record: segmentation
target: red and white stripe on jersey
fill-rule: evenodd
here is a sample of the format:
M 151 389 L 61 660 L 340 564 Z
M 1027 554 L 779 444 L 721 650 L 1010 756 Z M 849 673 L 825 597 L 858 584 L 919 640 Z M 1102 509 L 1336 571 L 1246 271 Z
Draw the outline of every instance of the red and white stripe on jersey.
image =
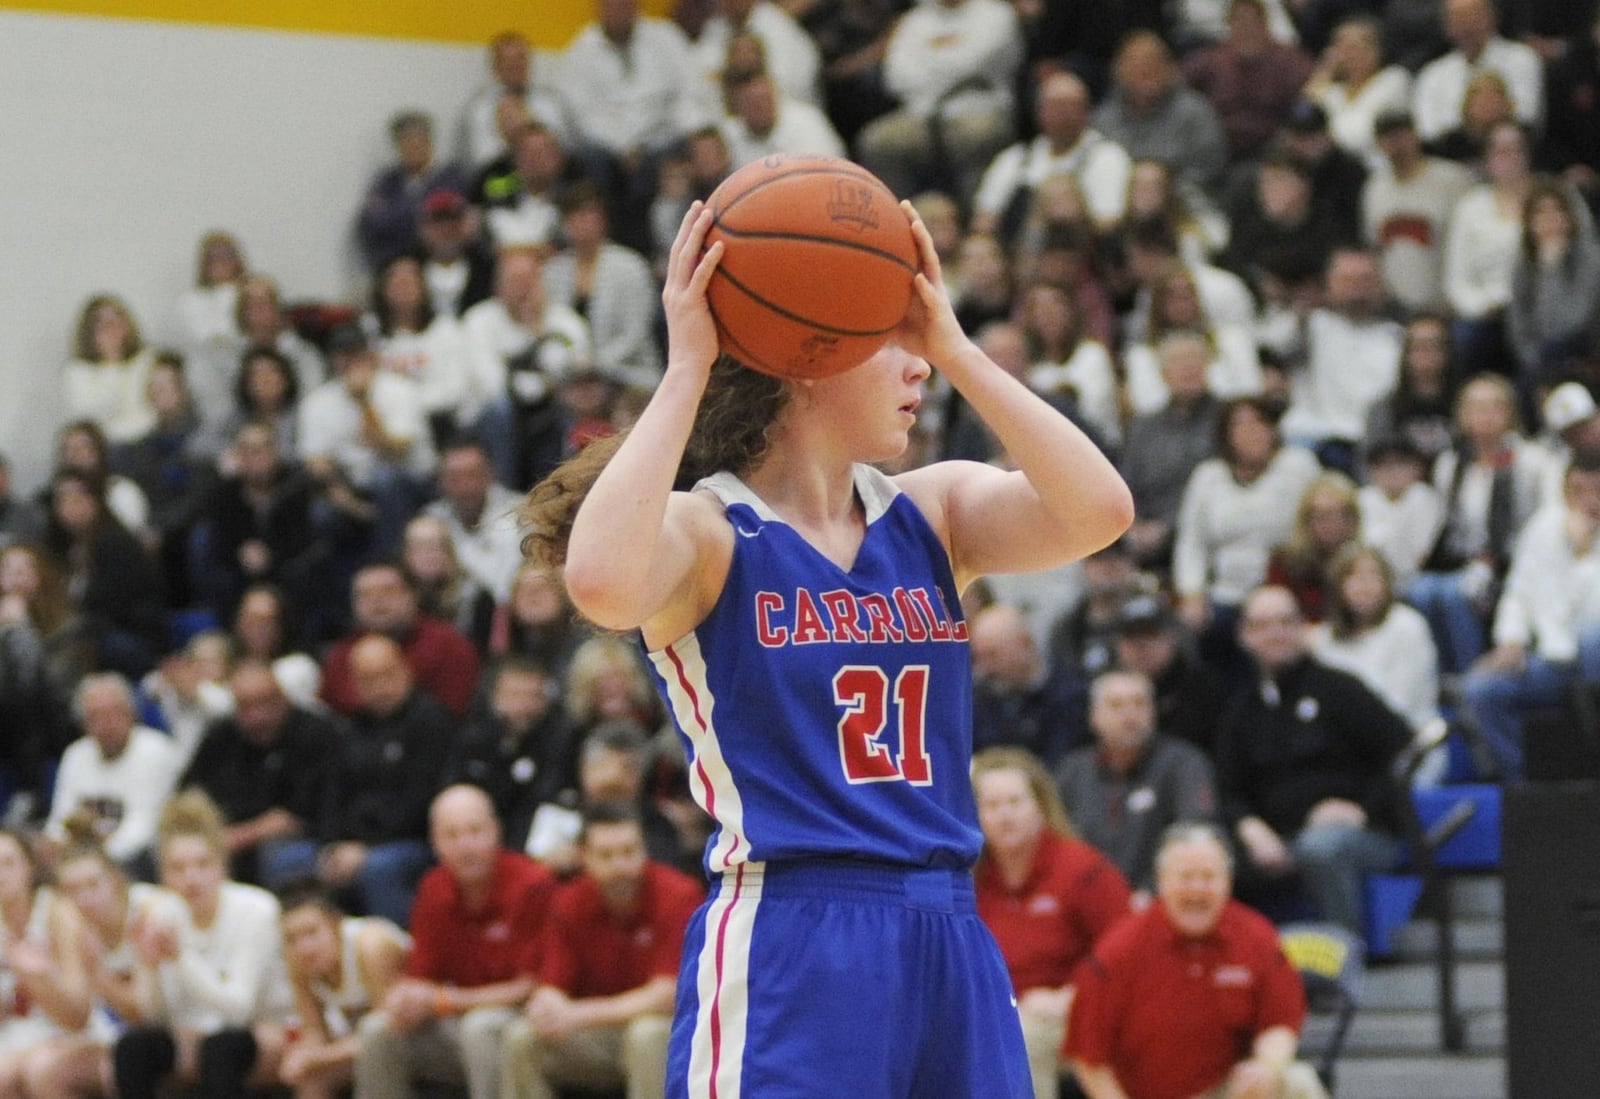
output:
M 666 687 L 667 700 L 678 728 L 684 732 L 690 744 L 689 783 L 696 802 L 720 827 L 707 855 L 707 868 L 711 874 L 723 873 L 747 861 L 751 847 L 745 832 L 742 800 L 724 756 L 714 721 L 715 698 L 709 684 L 706 667 L 696 635 L 692 632 L 662 650 L 648 654 Z
M 742 864 L 722 877 L 716 897 L 710 901 L 705 918 L 705 935 L 697 961 L 698 1012 L 691 1046 L 687 1094 L 708 1099 L 742 1099 L 742 1077 L 749 1011 L 749 965 L 753 930 L 760 899 L 761 863 Z

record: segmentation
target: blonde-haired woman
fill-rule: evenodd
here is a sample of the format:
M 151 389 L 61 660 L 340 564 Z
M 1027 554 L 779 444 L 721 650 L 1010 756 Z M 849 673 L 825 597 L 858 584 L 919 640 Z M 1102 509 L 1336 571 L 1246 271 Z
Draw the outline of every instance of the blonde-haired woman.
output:
M 113 1074 L 119 1099 L 155 1099 L 164 1081 L 173 1079 L 196 1084 L 203 1099 L 236 1099 L 250 1083 L 271 1082 L 283 1047 L 283 1023 L 292 1002 L 282 959 L 278 901 L 263 889 L 228 880 L 225 826 L 220 811 L 203 793 L 190 789 L 174 797 L 162 813 L 158 830 L 159 865 L 165 893 L 136 923 L 131 933 L 136 957 L 135 990 L 145 1023 L 122 1033 L 112 1048 Z
M 973 758 L 972 777 L 984 847 L 975 869 L 976 909 L 996 939 L 1011 975 L 1026 1044 L 1036 1099 L 1056 1097 L 1060 1072 L 1059 1056 L 1072 996 L 1071 974 L 1103 932 L 1130 909 L 1131 889 L 1123 874 L 1103 854 L 1075 837 L 1053 780 L 1037 757 L 1023 749 L 1005 747 L 982 750 Z
M 591 638 L 578 647 L 567 670 L 564 695 L 569 714 L 585 732 L 604 720 L 624 718 L 636 721 L 649 730 L 661 724 L 660 710 L 654 686 L 633 645 L 617 635 L 600 635 Z
M 1307 620 L 1317 622 L 1322 620 L 1328 597 L 1328 570 L 1333 559 L 1345 546 L 1361 536 L 1361 521 L 1357 485 L 1342 473 L 1328 471 L 1318 475 L 1304 491 L 1299 499 L 1292 528 L 1287 539 L 1274 550 L 1268 564 L 1266 582 L 1286 587 L 1294 594 Z

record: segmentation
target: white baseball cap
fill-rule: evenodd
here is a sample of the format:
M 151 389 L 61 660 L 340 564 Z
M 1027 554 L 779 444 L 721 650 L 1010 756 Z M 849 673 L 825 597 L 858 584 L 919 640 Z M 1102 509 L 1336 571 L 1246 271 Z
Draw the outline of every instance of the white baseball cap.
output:
M 1588 419 L 1596 413 L 1597 405 L 1593 396 L 1585 386 L 1577 382 L 1567 382 L 1558 386 L 1548 394 L 1541 409 L 1546 428 L 1558 434 Z

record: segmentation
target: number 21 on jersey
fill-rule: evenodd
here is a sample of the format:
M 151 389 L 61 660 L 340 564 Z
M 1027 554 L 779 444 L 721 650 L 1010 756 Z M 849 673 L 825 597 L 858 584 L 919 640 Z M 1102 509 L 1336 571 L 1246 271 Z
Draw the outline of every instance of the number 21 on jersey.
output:
M 931 763 L 925 746 L 926 706 L 929 669 L 927 665 L 907 665 L 891 682 L 885 669 L 868 665 L 852 665 L 841 668 L 833 678 L 834 700 L 843 709 L 837 728 L 841 761 L 846 778 L 852 784 L 905 781 L 917 786 L 932 784 Z M 892 721 L 897 730 L 898 752 L 883 738 Z

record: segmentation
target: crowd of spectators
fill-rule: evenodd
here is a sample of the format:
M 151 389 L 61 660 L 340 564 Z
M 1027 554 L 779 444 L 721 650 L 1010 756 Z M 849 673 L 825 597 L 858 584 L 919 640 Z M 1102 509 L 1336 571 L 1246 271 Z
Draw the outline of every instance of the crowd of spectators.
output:
M 250 265 L 248 243 L 220 230 L 198 241 L 194 282 L 164 318 L 137 318 L 115 293 L 95 292 L 63 327 L 65 407 L 49 484 L 30 498 L 0 466 L 0 753 L 6 821 L 74 904 L 39 906 L 39 941 L 67 935 L 45 911 L 98 928 L 92 968 L 0 1022 L 0 1052 L 25 1014 L 80 1032 L 81 1000 L 145 1021 L 114 1060 L 125 1096 L 173 1071 L 214 1082 L 276 1072 L 306 1094 L 353 1079 L 359 1096 L 421 1072 L 495 1094 L 502 1031 L 512 1076 L 603 1083 L 618 1065 L 653 1066 L 661 1033 L 629 1022 L 663 1010 L 664 955 L 638 950 L 642 975 L 584 969 L 592 942 L 556 950 L 561 978 L 534 991 L 537 966 L 490 972 L 468 955 L 404 954 L 422 902 L 494 940 L 494 906 L 547 905 L 545 875 L 599 883 L 551 909 L 568 934 L 635 918 L 615 861 L 697 875 L 706 822 L 689 797 L 681 754 L 636 646 L 575 621 L 556 573 L 522 560 L 515 510 L 522 493 L 565 456 L 632 423 L 663 367 L 659 269 L 681 214 L 741 164 L 775 152 L 853 155 L 912 201 L 931 230 L 963 325 L 985 350 L 1093 436 L 1126 472 L 1138 517 L 1126 538 L 1074 569 L 987 581 L 969 594 L 977 746 L 998 753 L 978 795 L 1046 773 L 1076 836 L 1072 867 L 1106 868 L 1138 907 L 1158 893 L 1163 829 L 1208 820 L 1228 843 L 1226 885 L 1271 912 L 1311 911 L 1360 930 L 1360 877 L 1399 858 L 1392 759 L 1446 716 L 1477 735 L 1478 757 L 1430 756 L 1418 781 L 1522 776 L 1521 719 L 1600 674 L 1600 25 L 1586 10 L 1548 7 L 1504 28 L 1490 0 L 1204 0 L 1084 5 L 1037 0 L 682 0 L 673 20 L 642 15 L 635 0 L 600 0 L 595 21 L 553 54 L 507 32 L 489 43 L 487 81 L 454 121 L 401 109 L 389 125 L 395 155 L 353 212 L 370 291 L 365 301 L 305 302 Z M 270 919 L 273 889 L 312 882 L 281 906 L 298 1006 L 361 985 L 375 1021 L 313 1036 L 335 1054 L 288 1053 L 249 1027 L 284 1007 L 173 958 L 219 958 L 218 905 L 237 935 Z M 1005 453 L 935 373 L 903 467 L 943 457 L 1006 463 Z M 83 1048 L 60 1043 L 0 1080 L 88 1079 Z M 155 932 L 134 920 L 159 877 L 181 902 Z M 1019 889 L 1037 838 L 988 863 L 991 880 Z M 1099 1034 L 1069 1041 L 1091 1095 L 1100 1092 Z M 345 938 L 343 970 L 289 932 Z M 1072 998 L 1035 997 L 1057 1046 Z M 487 829 L 512 869 L 468 851 Z M 116 984 L 146 972 L 181 982 L 164 991 Z M 1103 928 L 1098 920 L 1063 949 L 1080 961 Z M 597 1045 L 572 1039 L 586 1019 L 616 1031 Z M 36 921 L 0 896 L 17 939 Z M 1058 956 L 1048 986 L 1072 987 Z

